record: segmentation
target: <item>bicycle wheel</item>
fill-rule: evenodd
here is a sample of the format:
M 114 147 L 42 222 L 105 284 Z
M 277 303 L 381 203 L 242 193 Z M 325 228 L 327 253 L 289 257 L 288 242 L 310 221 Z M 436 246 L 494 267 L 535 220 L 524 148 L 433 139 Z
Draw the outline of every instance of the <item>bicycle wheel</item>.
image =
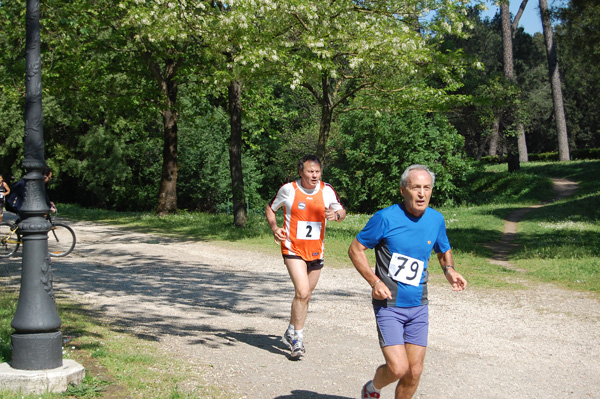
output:
M 20 234 L 16 230 L 16 225 L 8 222 L 2 222 L 0 225 L 0 257 L 9 257 L 15 253 L 18 249 L 20 245 L 21 241 Z
M 53 257 L 62 257 L 67 255 L 72 252 L 76 243 L 76 239 L 74 231 L 68 226 L 61 223 L 53 223 L 48 235 L 48 247 L 49 255 Z

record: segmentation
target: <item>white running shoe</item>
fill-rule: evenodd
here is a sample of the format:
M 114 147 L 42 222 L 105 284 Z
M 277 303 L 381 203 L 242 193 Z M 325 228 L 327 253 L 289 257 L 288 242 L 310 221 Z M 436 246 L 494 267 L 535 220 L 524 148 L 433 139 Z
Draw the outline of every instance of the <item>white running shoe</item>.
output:
M 302 341 L 300 340 L 297 340 L 293 341 L 293 346 L 291 350 L 291 357 L 296 360 L 300 359 L 304 354 L 305 353 L 305 349 Z
M 282 341 L 289 349 L 291 352 L 293 349 L 293 345 L 294 345 L 293 341 L 293 337 L 289 332 L 287 329 L 282 338 Z

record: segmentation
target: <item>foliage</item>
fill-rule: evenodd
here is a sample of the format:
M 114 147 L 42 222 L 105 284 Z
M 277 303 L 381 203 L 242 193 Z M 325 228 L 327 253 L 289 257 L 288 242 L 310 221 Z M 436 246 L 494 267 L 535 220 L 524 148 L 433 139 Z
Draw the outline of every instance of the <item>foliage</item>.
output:
M 448 48 L 463 50 L 467 56 L 477 61 L 481 67 L 468 69 L 464 78 L 465 84 L 460 92 L 475 99 L 464 107 L 454 109 L 449 116 L 452 123 L 465 138 L 465 148 L 468 155 L 478 159 L 488 153 L 493 121 L 502 113 L 511 115 L 509 119 L 522 121 L 526 129 L 527 144 L 529 151 L 540 152 L 556 146 L 556 136 L 551 123 L 552 103 L 547 74 L 543 37 L 537 34 L 533 37 L 525 33 L 521 27 L 515 31 L 513 42 L 513 55 L 516 84 L 506 81 L 503 71 L 503 61 L 501 27 L 499 13 L 492 19 L 481 19 L 479 10 L 473 7 L 468 15 L 474 27 L 469 38 L 455 37 L 447 37 L 443 45 Z M 500 138 L 500 149 L 505 141 L 504 137 L 514 134 L 516 128 L 509 123 L 501 127 L 504 134 Z
M 148 66 L 148 51 L 152 60 L 166 60 L 170 54 L 179 56 L 177 111 L 179 118 L 179 206 L 191 210 L 226 211 L 231 197 L 227 144 L 228 137 L 226 85 L 234 78 L 243 82 L 243 149 L 244 180 L 249 207 L 259 211 L 282 183 L 296 178 L 295 161 L 308 152 L 316 152 L 325 104 L 314 101 L 325 86 L 332 90 L 337 105 L 330 121 L 329 154 L 325 160 L 324 179 L 336 184 L 338 170 L 351 177 L 358 173 L 348 162 L 348 154 L 359 153 L 362 141 L 349 139 L 346 112 L 370 109 L 393 115 L 404 109 L 435 109 L 447 116 L 464 141 L 464 152 L 475 159 L 484 156 L 495 110 L 507 102 L 514 103 L 526 126 L 528 146 L 532 153 L 551 154 L 556 148 L 550 93 L 545 70 L 543 38 L 539 34 L 531 36 L 518 29 L 514 41 L 515 69 L 519 87 L 508 87 L 501 78 L 501 43 L 498 17 L 483 20 L 478 8 L 465 9 L 466 3 L 435 0 L 375 2 L 293 0 L 285 2 L 241 0 L 227 3 L 211 2 L 118 1 L 100 0 L 91 8 L 84 0 L 65 2 L 50 0 L 41 2 L 44 128 L 47 163 L 55 169 L 55 179 L 48 187 L 53 200 L 119 210 L 149 210 L 156 206 L 161 170 L 163 131 L 161 115 L 166 103 Z M 557 36 L 573 157 L 581 150 L 593 155 L 593 148 L 600 147 L 598 128 L 598 66 L 593 62 L 597 6 L 592 1 L 571 0 L 558 15 Z M 0 141 L 0 172 L 10 184 L 23 174 L 24 19 L 25 11 L 22 0 L 0 1 Z M 336 189 L 344 188 L 344 193 L 359 211 L 375 208 L 348 181 L 338 183 Z M 460 200 L 465 194 L 441 180 L 434 201 Z M 462 174 L 457 172 L 452 181 L 457 188 Z M 448 142 L 432 145 L 455 147 L 453 138 Z M 588 51 L 577 44 L 585 39 Z M 430 140 L 447 140 L 444 134 Z M 429 158 L 438 159 L 435 148 Z M 371 141 L 375 147 L 388 144 Z M 389 169 L 398 167 L 390 159 Z M 392 200 L 390 191 L 383 203 Z
M 339 193 L 345 206 L 352 211 L 371 212 L 397 202 L 399 198 L 399 181 L 404 169 L 414 163 L 427 164 L 436 174 L 435 190 L 432 204 L 446 204 L 462 201 L 458 188 L 465 176 L 468 166 L 462 155 L 463 139 L 452 127 L 444 117 L 437 114 L 425 114 L 414 111 L 407 111 L 395 114 L 378 114 L 366 111 L 350 112 L 342 118 L 339 142 L 334 145 L 338 150 L 336 159 L 329 173 L 330 181 Z
M 195 104 L 187 104 L 185 98 L 181 101 L 184 111 L 190 109 L 190 115 L 197 115 L 197 118 L 183 119 L 180 127 L 179 152 L 179 163 L 178 204 L 180 208 L 185 209 L 216 212 L 220 204 L 226 203 L 229 198 L 230 184 L 228 154 L 228 135 L 229 131 L 227 114 L 222 110 L 200 103 L 195 111 L 191 109 Z
M 600 59 L 599 45 L 600 41 L 600 6 L 596 1 L 578 0 L 572 0 L 564 7 L 557 11 L 563 22 L 556 27 L 556 39 L 559 50 L 561 73 L 564 83 L 565 108 L 568 120 L 568 131 L 572 148 L 580 149 L 600 147 L 600 136 L 599 132 L 600 117 L 596 111 L 600 105 L 598 97 L 594 94 L 600 90 L 600 71 L 597 66 Z
M 284 3 L 283 12 L 290 17 L 289 29 L 283 37 L 282 48 L 289 48 L 283 68 L 284 80 L 289 81 L 292 89 L 299 87 L 306 89 L 320 108 L 321 116 L 316 154 L 326 159 L 328 141 L 334 116 L 352 107 L 376 109 L 390 111 L 407 108 L 415 108 L 423 110 L 441 109 L 463 98 L 451 92 L 462 85 L 461 77 L 467 67 L 460 52 L 439 49 L 439 39 L 452 31 L 455 35 L 464 35 L 464 29 L 471 24 L 464 16 L 465 2 L 422 0 L 375 2 L 357 2 L 350 0 L 319 2 L 297 0 Z
M 5 181 L 10 182 L 13 175 L 20 177 L 20 162 L 23 158 L 24 110 L 24 89 L 25 61 L 24 57 L 25 27 L 25 8 L 21 1 L 1 1 L 0 6 L 0 46 L 2 50 L 0 54 L 0 141 L 2 145 L 0 149 L 0 171 L 3 175 Z
M 600 62 L 600 5 L 597 1 L 591 0 L 570 0 L 567 4 L 556 11 L 558 15 L 563 22 L 564 28 L 572 43 L 577 43 L 577 48 L 582 55 L 585 54 L 586 58 L 592 63 L 596 65 Z

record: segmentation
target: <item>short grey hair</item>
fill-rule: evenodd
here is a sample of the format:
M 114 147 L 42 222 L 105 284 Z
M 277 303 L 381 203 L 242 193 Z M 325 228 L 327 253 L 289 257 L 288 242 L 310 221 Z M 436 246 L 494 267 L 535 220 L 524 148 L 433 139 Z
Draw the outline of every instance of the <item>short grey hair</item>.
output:
M 406 168 L 401 177 L 400 184 L 402 187 L 406 187 L 407 183 L 407 180 L 409 172 L 413 170 L 423 170 L 427 172 L 431 176 L 432 182 L 432 189 L 435 183 L 435 173 L 430 170 L 426 165 L 418 164 L 414 164 Z

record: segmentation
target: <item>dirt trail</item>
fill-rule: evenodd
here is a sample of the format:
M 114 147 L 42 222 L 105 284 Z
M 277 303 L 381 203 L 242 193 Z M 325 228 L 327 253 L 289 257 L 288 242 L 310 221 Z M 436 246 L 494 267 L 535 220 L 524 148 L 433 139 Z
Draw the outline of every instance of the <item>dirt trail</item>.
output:
M 517 271 L 522 272 L 526 271 L 518 268 L 508 261 L 509 254 L 516 249 L 517 245 L 515 242 L 517 230 L 517 224 L 524 218 L 526 214 L 533 210 L 547 205 L 549 202 L 534 205 L 524 208 L 517 209 L 509 213 L 505 222 L 503 235 L 499 241 L 486 244 L 484 245 L 493 251 L 493 256 L 489 261 L 493 264 Z M 574 195 L 578 187 L 577 183 L 566 179 L 556 178 L 552 179 L 555 195 L 551 202 L 553 202 Z
M 164 350 L 195 365 L 199 375 L 190 376 L 187 389 L 201 384 L 201 378 L 235 394 L 237 398 L 318 399 L 356 399 L 361 386 L 383 360 L 377 342 L 368 284 L 352 268 L 334 269 L 326 266 L 312 300 L 306 327 L 306 357 L 300 361 L 290 361 L 280 338 L 287 324 L 293 290 L 277 248 L 269 255 L 203 242 L 184 241 L 131 232 L 86 222 L 72 223 L 78 235 L 78 246 L 70 257 L 53 260 L 56 296 L 66 295 L 105 315 L 112 323 L 144 338 L 159 341 Z M 472 284 L 465 292 L 453 293 L 440 274 L 435 273 L 430 283 L 431 317 L 430 338 L 424 374 L 415 398 L 450 399 L 497 399 L 600 398 L 600 301 L 586 294 L 561 290 L 551 285 L 537 285 L 524 290 L 509 291 L 483 290 Z M 17 283 L 20 258 L 14 258 L 0 269 L 4 284 Z M 383 390 L 382 399 L 393 399 L 393 388 Z

